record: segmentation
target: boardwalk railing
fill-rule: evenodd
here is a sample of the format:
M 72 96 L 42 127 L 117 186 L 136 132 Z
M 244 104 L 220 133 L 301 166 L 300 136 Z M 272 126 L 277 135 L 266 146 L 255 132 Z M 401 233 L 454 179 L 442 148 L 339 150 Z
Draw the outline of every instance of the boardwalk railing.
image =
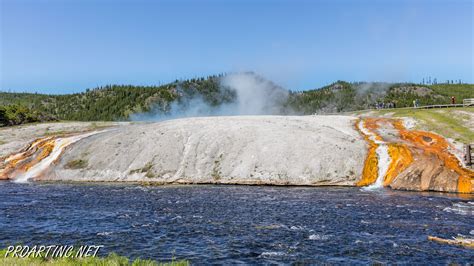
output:
M 462 107 L 468 106 L 470 105 L 465 105 L 464 103 L 462 104 L 453 104 L 435 105 L 428 105 L 416 107 L 413 109 L 424 109 L 441 108 L 445 108 Z
M 416 109 L 423 109 L 442 108 L 463 107 L 474 107 L 474 98 L 469 98 L 471 99 L 464 99 L 462 104 L 455 104 L 433 105 L 428 105 L 416 107 L 386 108 L 379 109 L 375 108 L 359 110 L 351 111 L 338 112 L 324 113 L 313 113 L 313 115 L 335 115 L 352 114 L 360 112 L 363 113 L 363 112 L 381 110 L 387 110 Z
M 435 105 L 429 105 L 417 107 L 416 108 L 426 109 L 437 108 L 446 108 L 457 107 L 461 107 L 474 106 L 474 98 L 467 98 L 469 99 L 464 99 L 462 104 L 453 104 Z
M 474 106 L 474 98 L 470 98 L 468 99 L 464 99 L 463 101 L 463 105 L 466 106 Z

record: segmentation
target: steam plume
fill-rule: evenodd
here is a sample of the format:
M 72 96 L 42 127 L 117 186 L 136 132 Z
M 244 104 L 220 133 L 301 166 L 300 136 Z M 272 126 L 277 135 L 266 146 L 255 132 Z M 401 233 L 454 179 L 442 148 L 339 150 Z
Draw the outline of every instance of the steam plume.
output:
M 149 113 L 136 114 L 132 116 L 132 120 L 151 121 L 157 121 L 177 118 L 207 116 L 240 115 L 271 115 L 293 113 L 286 109 L 284 105 L 289 96 L 289 91 L 251 72 L 226 75 L 220 78 L 219 83 L 220 90 L 228 89 L 234 93 L 235 99 L 231 102 L 225 103 L 215 106 L 210 104 L 204 100 L 203 96 L 198 94 L 191 97 L 183 97 L 176 101 L 172 102 L 167 111 L 163 112 L 156 109 Z

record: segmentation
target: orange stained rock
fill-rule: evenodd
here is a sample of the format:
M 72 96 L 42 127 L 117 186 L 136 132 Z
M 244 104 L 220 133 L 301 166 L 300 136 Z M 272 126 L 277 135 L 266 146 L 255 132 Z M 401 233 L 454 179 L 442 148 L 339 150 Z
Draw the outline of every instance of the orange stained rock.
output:
M 23 167 L 23 170 L 27 171 L 32 167 L 50 155 L 53 150 L 55 146 L 54 140 L 50 140 L 40 146 L 41 151 L 40 152 L 38 156 L 28 163 Z
M 413 157 L 410 151 L 406 145 L 399 143 L 387 143 L 389 154 L 391 159 L 389 167 L 384 177 L 384 186 L 388 186 L 394 178 L 410 165 L 413 161 Z M 376 182 L 378 175 L 378 160 L 376 152 L 378 145 L 367 136 L 363 135 L 369 144 L 369 151 L 364 166 L 362 178 L 357 184 L 359 186 L 365 186 Z M 376 140 L 383 141 L 383 139 L 377 132 L 377 131 L 382 123 L 390 124 L 392 119 L 382 118 L 364 118 L 363 123 L 364 127 L 373 134 Z M 356 128 L 361 132 L 360 128 Z
M 376 132 L 379 127 L 380 126 L 376 123 L 383 121 L 387 119 L 381 118 L 366 118 L 364 119 L 363 120 L 363 124 L 365 128 L 374 134 L 376 140 L 381 141 L 382 141 L 382 137 L 376 133 Z
M 355 125 L 357 130 L 362 134 L 369 145 L 368 153 L 365 161 L 361 180 L 357 182 L 356 186 L 365 186 L 369 185 L 373 183 L 377 180 L 378 174 L 378 159 L 376 154 L 376 150 L 378 145 L 362 132 L 359 126 L 359 121 Z M 367 128 L 365 119 L 362 122 L 366 128 Z M 373 128 L 376 124 L 369 125 Z
M 389 167 L 386 174 L 384 178 L 384 186 L 388 186 L 392 181 L 396 177 L 404 170 L 413 162 L 413 158 L 412 154 L 408 148 L 405 144 L 397 143 L 392 143 L 388 145 L 388 150 L 391 160 Z
M 474 181 L 474 177 L 471 175 L 472 176 L 464 175 L 460 175 L 458 181 L 458 192 L 461 193 L 472 193 L 474 189 L 473 190 L 474 184 L 473 186 Z
M 37 139 L 30 144 L 26 149 L 18 153 L 12 155 L 7 158 L 4 162 L 5 163 L 3 169 L 0 169 L 0 179 L 8 179 L 10 175 L 14 172 L 23 172 L 28 170 L 36 164 L 45 158 L 49 156 L 54 148 L 55 144 L 55 139 L 51 137 L 46 137 Z
M 474 171 L 462 167 L 458 159 L 448 151 L 449 146 L 450 146 L 446 139 L 436 134 L 429 132 L 414 130 L 407 130 L 403 125 L 402 120 L 393 120 L 393 126 L 399 131 L 401 138 L 409 142 L 429 155 L 433 155 L 436 156 L 445 163 L 445 166 L 455 172 L 459 175 L 458 182 L 458 192 L 463 193 L 473 193 Z
M 22 161 L 26 159 L 27 158 L 23 155 L 25 154 L 20 154 L 20 155 L 15 157 L 15 158 L 10 159 L 8 162 L 9 165 L 15 166 Z

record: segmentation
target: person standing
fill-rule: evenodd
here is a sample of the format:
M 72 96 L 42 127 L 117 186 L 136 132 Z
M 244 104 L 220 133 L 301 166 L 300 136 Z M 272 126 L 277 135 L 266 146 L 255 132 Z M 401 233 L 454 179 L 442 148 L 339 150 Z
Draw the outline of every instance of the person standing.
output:
M 453 95 L 451 98 L 451 104 L 455 104 L 456 103 L 456 99 Z

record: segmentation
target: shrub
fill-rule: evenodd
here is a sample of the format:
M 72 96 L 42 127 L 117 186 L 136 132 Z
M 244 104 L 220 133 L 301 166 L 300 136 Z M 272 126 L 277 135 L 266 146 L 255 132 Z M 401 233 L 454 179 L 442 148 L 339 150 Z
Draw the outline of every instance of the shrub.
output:
M 76 160 L 72 160 L 66 163 L 65 166 L 66 169 L 81 169 L 87 167 L 88 162 L 86 161 L 88 160 L 78 159 Z

